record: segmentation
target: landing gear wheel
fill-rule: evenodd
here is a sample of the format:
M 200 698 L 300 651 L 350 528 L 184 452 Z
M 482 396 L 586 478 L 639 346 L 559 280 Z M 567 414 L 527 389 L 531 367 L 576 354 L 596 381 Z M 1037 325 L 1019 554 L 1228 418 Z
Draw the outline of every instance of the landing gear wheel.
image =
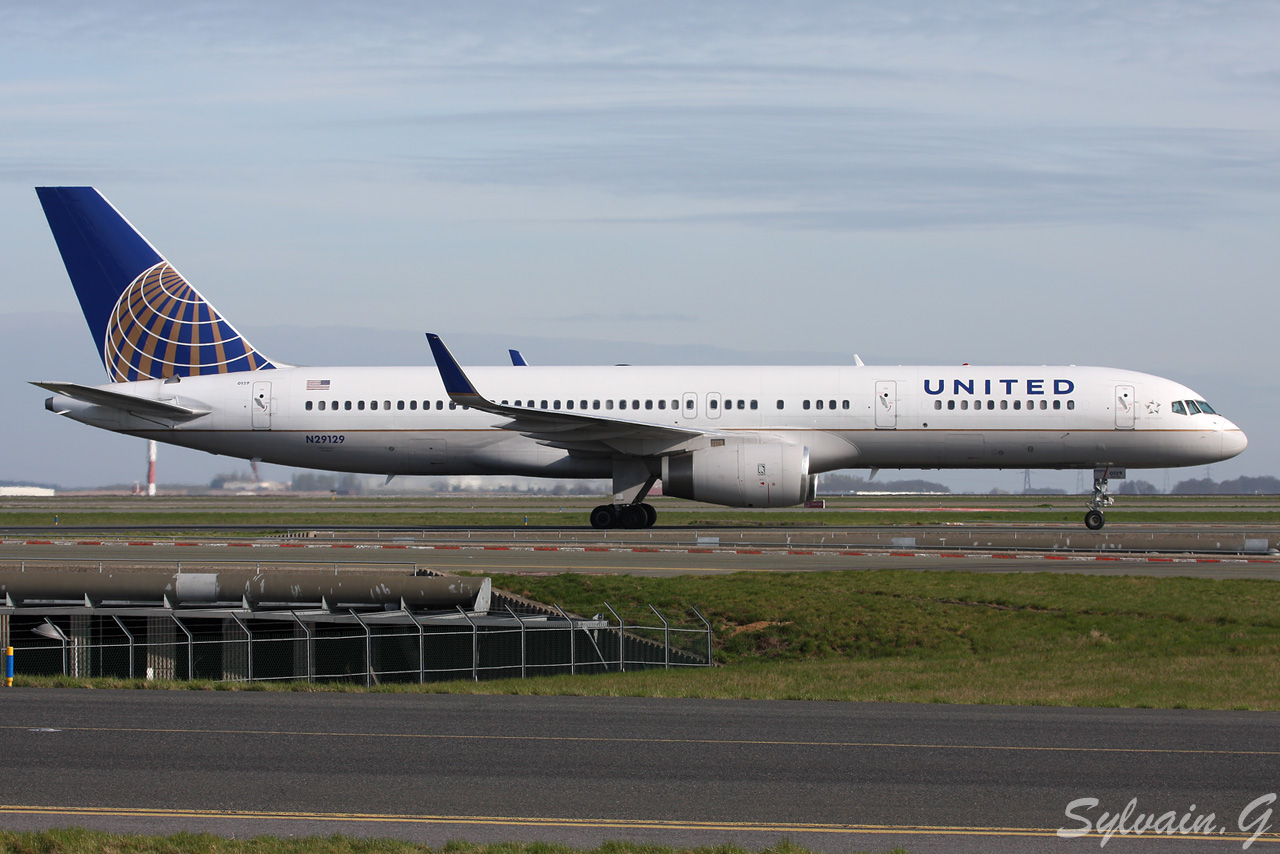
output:
M 1085 516 L 1085 524 L 1088 529 L 1093 530 L 1100 530 L 1105 525 L 1105 516 L 1100 510 L 1089 510 Z
M 640 506 L 644 511 L 646 515 L 646 524 L 642 527 L 650 528 L 655 525 L 657 518 L 657 514 L 655 508 L 648 504 L 641 504 Z
M 648 516 L 645 512 L 642 505 L 636 505 L 624 505 L 618 508 L 618 521 L 621 527 L 628 529 L 639 529 L 645 527 L 648 520 Z
M 614 527 L 619 523 L 615 509 L 612 505 L 600 505 L 593 509 L 590 515 L 590 523 L 593 528 L 600 529 L 605 529 Z

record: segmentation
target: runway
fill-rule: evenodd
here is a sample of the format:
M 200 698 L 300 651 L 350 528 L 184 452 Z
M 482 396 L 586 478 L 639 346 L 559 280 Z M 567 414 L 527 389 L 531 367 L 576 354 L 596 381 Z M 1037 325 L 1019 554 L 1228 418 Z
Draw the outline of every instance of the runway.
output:
M 588 545 L 572 542 L 509 539 L 502 545 L 456 538 L 432 544 L 398 541 L 354 541 L 208 540 L 177 544 L 173 541 L 6 540 L 0 543 L 0 566 L 62 567 L 85 570 L 134 567 L 168 571 L 265 570 L 307 569 L 340 572 L 411 572 L 420 567 L 446 572 L 505 573 L 587 573 L 662 576 L 740 572 L 794 572 L 885 569 L 988 572 L 1048 572 L 1087 574 L 1280 579 L 1280 560 L 1270 555 L 1155 553 L 1110 551 L 1049 553 L 1015 549 L 928 549 L 905 546 L 864 550 L 799 543 L 767 547 L 625 542 Z
M 1065 811 L 1078 798 L 1098 798 L 1097 809 L 1075 808 L 1091 821 L 1136 799 L 1138 812 L 1213 815 L 1215 833 L 1125 839 L 1122 850 L 1231 851 L 1264 824 L 1269 842 L 1279 841 L 1272 818 L 1260 806 L 1239 826 L 1241 809 L 1275 789 L 1280 759 L 1280 714 L 1258 713 L 604 698 L 370 694 L 313 694 L 12 689 L 0 691 L 0 771 L 7 782 L 0 822 L 13 829 L 82 825 L 115 831 L 301 835 L 338 833 L 409 839 L 437 845 L 450 839 L 550 841 L 585 847 L 620 838 L 683 846 L 732 843 L 755 848 L 785 839 L 823 851 L 880 850 L 900 844 L 913 852 L 1083 851 L 1098 847 L 1101 837 L 1061 839 L 1056 830 L 1084 826 Z

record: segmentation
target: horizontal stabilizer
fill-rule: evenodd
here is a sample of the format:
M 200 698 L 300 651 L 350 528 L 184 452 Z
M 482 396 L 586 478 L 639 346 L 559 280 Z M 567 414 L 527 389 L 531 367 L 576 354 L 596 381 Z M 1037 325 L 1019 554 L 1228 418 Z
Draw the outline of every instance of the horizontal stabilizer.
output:
M 85 403 L 120 410 L 144 417 L 155 417 L 181 421 L 192 420 L 207 414 L 210 410 L 206 408 L 195 408 L 168 401 L 145 398 L 107 389 L 66 382 L 32 382 L 32 384 L 49 391 Z

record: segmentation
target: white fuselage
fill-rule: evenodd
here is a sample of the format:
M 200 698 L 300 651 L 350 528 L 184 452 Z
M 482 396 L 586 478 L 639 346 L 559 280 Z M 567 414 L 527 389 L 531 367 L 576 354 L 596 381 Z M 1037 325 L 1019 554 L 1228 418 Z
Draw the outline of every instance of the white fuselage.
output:
M 1246 446 L 1243 431 L 1221 415 L 1195 411 L 1202 396 L 1173 381 L 1138 372 L 1096 367 L 851 366 L 847 367 L 497 367 L 468 369 L 469 377 L 489 400 L 528 409 L 580 413 L 628 422 L 698 428 L 702 435 L 617 449 L 619 453 L 661 456 L 704 448 L 717 436 L 807 447 L 810 473 L 847 468 L 1020 468 L 1167 467 L 1206 464 L 1234 456 Z M 611 456 L 553 447 L 502 427 L 511 419 L 452 404 L 434 367 L 296 367 L 102 386 L 130 395 L 208 410 L 208 414 L 177 424 L 55 395 L 49 407 L 94 426 L 220 454 L 323 470 L 406 475 L 497 474 L 561 477 L 610 477 Z

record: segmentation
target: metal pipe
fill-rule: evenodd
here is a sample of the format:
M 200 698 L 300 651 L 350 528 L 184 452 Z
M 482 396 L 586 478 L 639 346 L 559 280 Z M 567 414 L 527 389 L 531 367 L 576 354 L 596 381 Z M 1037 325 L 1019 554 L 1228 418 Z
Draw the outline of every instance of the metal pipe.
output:
M 491 599 L 491 579 L 450 576 L 396 576 L 366 575 L 339 577 L 313 573 L 144 573 L 140 572 L 82 573 L 54 570 L 10 571 L 0 571 L 0 597 L 7 593 L 17 605 L 28 601 L 84 603 L 86 595 L 92 602 L 136 602 L 159 603 L 167 598 L 172 605 L 231 603 L 300 605 L 326 602 L 331 606 L 404 604 L 410 607 L 447 607 L 466 604 L 471 610 L 488 611 Z

